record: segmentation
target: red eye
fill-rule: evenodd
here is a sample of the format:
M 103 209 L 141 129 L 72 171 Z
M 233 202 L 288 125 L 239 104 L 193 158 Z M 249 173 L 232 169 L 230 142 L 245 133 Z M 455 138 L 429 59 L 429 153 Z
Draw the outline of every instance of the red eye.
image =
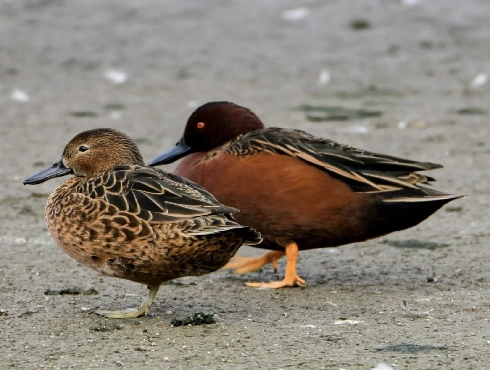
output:
M 205 123 L 203 122 L 198 122 L 197 124 L 197 128 L 200 129 L 204 128 L 205 127 Z

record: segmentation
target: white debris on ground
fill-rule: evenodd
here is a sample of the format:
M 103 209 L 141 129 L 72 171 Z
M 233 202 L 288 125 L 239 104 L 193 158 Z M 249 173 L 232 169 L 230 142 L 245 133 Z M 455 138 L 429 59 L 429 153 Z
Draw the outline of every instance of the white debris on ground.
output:
M 485 85 L 488 81 L 488 74 L 484 73 L 480 73 L 476 75 L 471 82 L 470 85 L 471 88 L 476 89 L 481 87 Z
M 364 323 L 364 321 L 356 320 L 342 319 L 334 322 L 335 325 L 341 325 L 346 324 L 355 325 L 359 324 Z
M 324 69 L 319 73 L 318 84 L 319 86 L 323 86 L 327 85 L 330 81 L 331 77 L 330 71 L 328 69 Z
M 422 0 L 401 0 L 401 2 L 403 5 L 410 6 L 418 5 L 422 3 Z
M 311 10 L 305 7 L 301 7 L 299 8 L 291 9 L 287 10 L 282 13 L 282 17 L 284 20 L 295 21 L 301 20 L 304 19 L 309 16 Z
M 12 91 L 10 96 L 12 100 L 24 103 L 24 102 L 28 102 L 30 99 L 29 95 L 24 91 L 19 89 L 16 89 Z
M 115 84 L 122 84 L 126 82 L 128 78 L 128 77 L 127 73 L 121 70 L 117 69 L 110 69 L 105 72 L 104 77 L 110 81 Z
M 376 365 L 377 366 L 371 369 L 373 370 L 394 370 L 392 366 L 382 363 L 380 363 Z

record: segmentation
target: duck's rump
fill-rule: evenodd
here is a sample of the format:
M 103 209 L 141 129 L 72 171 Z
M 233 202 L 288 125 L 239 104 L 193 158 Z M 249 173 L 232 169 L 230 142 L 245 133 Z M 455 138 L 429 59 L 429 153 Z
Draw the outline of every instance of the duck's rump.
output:
M 297 243 L 299 250 L 304 250 L 329 247 L 335 247 L 357 242 L 361 242 L 415 226 L 426 219 L 447 203 L 461 196 L 433 192 L 436 194 L 425 194 L 421 192 L 420 197 L 402 197 L 403 194 L 399 194 L 392 199 L 373 196 L 368 198 L 361 206 L 334 213 L 325 213 L 323 217 L 319 217 L 319 223 L 314 222 L 310 223 L 305 227 L 304 223 L 292 221 L 291 231 L 285 231 L 282 236 L 263 233 L 265 241 L 253 247 L 271 250 L 284 250 L 284 240 L 293 240 Z

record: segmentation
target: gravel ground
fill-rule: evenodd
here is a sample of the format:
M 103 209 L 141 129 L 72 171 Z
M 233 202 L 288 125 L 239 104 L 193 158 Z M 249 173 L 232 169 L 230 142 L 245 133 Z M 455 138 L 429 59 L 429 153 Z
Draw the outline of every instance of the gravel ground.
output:
M 0 135 L 3 142 L 0 171 L 0 311 L 0 368 L 204 369 L 473 369 L 490 367 L 490 327 L 489 170 L 490 153 L 488 117 L 490 58 L 490 3 L 486 0 L 428 0 L 238 1 L 157 0 L 121 1 L 0 0 Z M 147 292 L 145 286 L 101 276 L 70 259 L 53 243 L 44 225 L 43 210 L 47 196 L 62 179 L 53 180 L 36 187 L 24 187 L 21 180 L 58 159 L 66 142 L 80 131 L 95 127 L 115 127 L 135 138 L 147 161 L 175 143 L 187 118 L 197 105 L 216 99 L 230 100 L 253 109 L 268 126 L 293 127 L 369 150 L 444 164 L 444 168 L 433 173 L 438 180 L 435 188 L 451 193 L 467 194 L 415 228 L 379 239 L 338 248 L 307 251 L 300 254 L 299 274 L 307 280 L 308 287 L 275 291 L 245 288 L 245 281 L 281 279 L 284 261 L 276 274 L 269 268 L 243 276 L 224 270 L 201 278 L 182 278 L 162 288 L 148 317 L 123 321 L 102 318 L 90 312 L 96 308 L 113 309 L 137 306 Z M 215 325 L 171 327 L 170 321 L 198 312 L 215 313 Z M 74 288 L 94 295 L 45 295 L 46 291 Z M 297 107 L 306 104 L 323 107 L 321 112 L 306 113 Z M 239 254 L 260 255 L 262 251 L 244 247 Z

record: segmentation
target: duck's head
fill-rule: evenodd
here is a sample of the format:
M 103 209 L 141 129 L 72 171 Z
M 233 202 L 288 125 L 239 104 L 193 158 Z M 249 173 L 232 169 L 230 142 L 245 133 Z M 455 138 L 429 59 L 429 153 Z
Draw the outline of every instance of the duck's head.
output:
M 211 102 L 203 105 L 196 109 L 191 115 L 188 120 L 181 138 L 173 148 L 150 161 L 148 165 L 153 166 L 171 163 L 189 154 L 197 152 L 206 152 L 216 148 L 234 139 L 238 136 L 253 131 L 264 128 L 264 126 L 260 119 L 250 110 L 246 108 L 230 102 L 221 101 L 219 102 Z
M 89 177 L 103 172 L 120 165 L 144 165 L 142 157 L 135 143 L 126 135 L 113 129 L 107 128 L 99 128 L 85 131 L 77 135 L 65 146 L 61 159 L 49 167 L 35 174 L 24 180 L 24 184 L 38 184 L 53 178 L 71 174 L 78 176 Z

